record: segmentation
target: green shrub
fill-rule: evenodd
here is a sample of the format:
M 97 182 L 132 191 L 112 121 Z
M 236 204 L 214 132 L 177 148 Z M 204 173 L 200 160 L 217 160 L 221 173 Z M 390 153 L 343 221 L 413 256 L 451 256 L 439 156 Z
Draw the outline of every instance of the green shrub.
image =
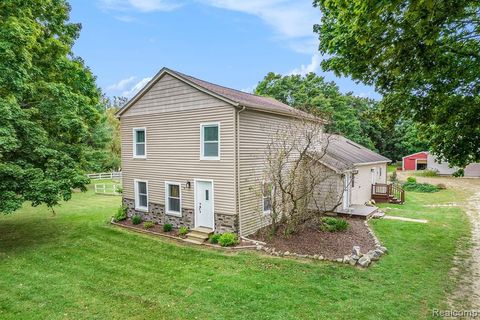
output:
M 121 186 L 117 186 L 116 188 L 116 192 L 119 193 L 123 193 L 123 188 Z
M 221 234 L 217 233 L 218 234 L 212 234 L 209 238 L 209 242 L 212 244 L 217 244 L 219 241 L 219 237 L 220 239 Z
M 127 219 L 127 212 L 128 208 L 126 206 L 122 206 L 118 208 L 116 213 L 113 217 L 114 222 L 117 222 L 122 221 Z
M 233 246 L 237 244 L 238 242 L 237 236 L 235 234 L 231 233 L 222 233 L 217 242 L 223 247 Z
M 438 186 L 426 183 L 418 183 L 406 182 L 408 183 L 404 183 L 402 187 L 406 191 L 421 192 L 426 193 L 430 193 L 439 191 L 439 187 Z
M 189 229 L 185 226 L 181 226 L 183 227 L 180 227 L 178 232 L 181 237 L 182 235 L 182 237 L 186 235 L 189 231 Z
M 173 227 L 172 224 L 167 224 L 169 223 L 163 225 L 163 230 L 164 232 L 168 232 L 172 231 Z
M 136 214 L 132 216 L 132 223 L 135 225 L 137 225 L 141 223 L 142 221 L 142 219 L 140 215 Z
M 438 176 L 438 171 L 434 170 L 425 170 L 421 171 L 414 174 L 418 176 L 430 177 L 434 177 Z
M 345 219 L 341 219 L 332 217 L 323 217 L 322 220 L 321 230 L 330 232 L 345 231 L 349 228 L 349 224 Z
M 415 177 L 408 177 L 407 179 L 407 183 L 417 183 L 417 181 Z
M 152 221 L 145 221 L 143 224 L 143 225 L 145 229 L 149 229 L 154 227 L 154 222 Z

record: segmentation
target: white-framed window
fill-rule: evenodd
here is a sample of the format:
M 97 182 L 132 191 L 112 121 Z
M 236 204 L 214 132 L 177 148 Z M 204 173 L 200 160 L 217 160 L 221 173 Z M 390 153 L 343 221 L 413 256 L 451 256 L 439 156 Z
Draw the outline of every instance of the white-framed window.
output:
M 135 209 L 141 211 L 148 211 L 148 181 L 135 179 L 134 181 L 135 201 Z
M 180 183 L 170 182 L 165 182 L 165 186 L 166 212 L 168 214 L 179 216 L 181 216 L 181 185 Z
M 220 123 L 216 122 L 217 123 L 202 123 L 200 126 L 200 135 L 201 139 L 200 148 L 201 149 L 200 154 L 200 160 L 220 160 Z
M 147 146 L 146 142 L 147 136 L 146 128 L 133 128 L 133 157 L 136 158 L 146 158 L 147 152 Z
M 262 210 L 264 214 L 267 214 L 271 212 L 272 206 L 272 202 L 273 188 L 271 183 L 263 182 L 262 185 Z

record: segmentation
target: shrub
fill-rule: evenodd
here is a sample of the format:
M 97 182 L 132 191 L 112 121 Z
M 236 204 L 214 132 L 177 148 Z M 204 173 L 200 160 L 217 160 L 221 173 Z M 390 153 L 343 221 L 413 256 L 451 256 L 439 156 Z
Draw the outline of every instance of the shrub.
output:
M 438 171 L 434 170 L 423 170 L 423 171 L 415 173 L 415 175 L 419 176 L 430 177 L 434 177 L 438 176 Z
M 137 225 L 141 223 L 142 221 L 142 219 L 140 215 L 136 214 L 132 216 L 132 223 L 135 225 Z
M 212 244 L 217 244 L 219 241 L 219 237 L 220 239 L 221 234 L 217 233 L 218 234 L 212 234 L 209 239 L 209 242 Z
M 163 225 L 163 230 L 164 232 L 168 232 L 172 231 L 173 227 L 172 224 L 167 224 L 169 223 Z
M 154 227 L 154 222 L 152 221 L 145 221 L 143 224 L 143 225 L 145 229 L 149 229 L 153 227 Z
M 321 230 L 330 232 L 345 231 L 349 228 L 349 224 L 346 220 L 337 218 L 329 217 L 323 217 L 322 220 Z
M 182 235 L 182 237 L 186 235 L 189 231 L 189 229 L 187 227 L 183 226 L 181 227 L 180 227 L 178 232 L 181 237 Z
M 408 177 L 407 179 L 407 183 L 417 183 L 417 181 L 415 177 Z
M 439 191 L 439 187 L 431 184 L 425 183 L 417 183 L 407 182 L 402 186 L 405 191 L 412 191 L 417 192 L 430 193 Z
M 238 242 L 237 236 L 235 234 L 231 233 L 222 233 L 217 242 L 223 247 L 233 246 L 237 244 Z
M 398 182 L 397 172 L 395 171 L 393 171 L 390 177 L 390 181 L 393 183 L 394 183 Z
M 452 176 L 457 177 L 463 177 L 464 175 L 464 169 L 460 169 L 462 168 L 459 169 L 452 174 Z
M 122 206 L 118 208 L 116 213 L 113 217 L 114 222 L 117 222 L 125 220 L 127 217 L 127 212 L 128 208 L 126 206 Z
M 116 188 L 116 192 L 121 194 L 122 192 L 123 194 L 123 188 L 121 186 L 117 186 Z

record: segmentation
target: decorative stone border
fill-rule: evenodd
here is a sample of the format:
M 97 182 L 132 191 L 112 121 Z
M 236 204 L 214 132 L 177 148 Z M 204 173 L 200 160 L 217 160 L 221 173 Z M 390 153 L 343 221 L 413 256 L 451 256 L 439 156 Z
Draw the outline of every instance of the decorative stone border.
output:
M 388 252 L 386 247 L 382 246 L 375 234 L 366 221 L 364 221 L 366 227 L 369 233 L 374 240 L 375 244 L 375 249 L 371 250 L 364 254 L 361 253 L 359 246 L 353 246 L 352 250 L 352 254 L 346 255 L 342 258 L 330 259 L 332 258 L 326 258 L 321 255 L 316 254 L 314 255 L 292 253 L 288 251 L 278 251 L 274 248 L 267 247 L 266 245 L 257 244 L 255 248 L 259 251 L 263 251 L 268 254 L 273 256 L 284 257 L 292 257 L 327 261 L 345 264 L 356 265 L 365 268 L 371 265 L 372 261 L 377 261 L 380 257 Z
M 226 251 L 252 250 L 256 249 L 256 245 L 248 245 L 228 247 L 224 247 L 217 245 L 211 244 L 207 242 L 201 243 L 194 243 L 185 238 L 178 237 L 149 230 L 130 226 L 114 222 L 112 218 L 111 224 L 122 228 L 134 231 L 140 233 L 158 236 L 174 240 L 180 242 L 196 245 L 209 247 L 214 249 L 218 249 Z

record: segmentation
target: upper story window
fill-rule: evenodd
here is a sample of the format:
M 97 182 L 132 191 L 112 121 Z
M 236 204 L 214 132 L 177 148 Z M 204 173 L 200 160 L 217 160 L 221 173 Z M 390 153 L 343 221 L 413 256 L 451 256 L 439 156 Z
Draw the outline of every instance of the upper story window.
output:
M 144 211 L 148 211 L 148 183 L 147 181 L 139 180 L 135 180 L 135 189 L 135 209 L 137 210 Z
M 166 201 L 166 210 L 168 214 L 171 214 L 181 216 L 181 187 L 179 183 L 167 182 L 165 183 Z
M 205 123 L 200 125 L 201 135 L 201 151 L 200 160 L 220 160 L 220 123 Z
M 133 157 L 136 158 L 146 158 L 146 153 L 147 149 L 146 144 L 146 128 L 134 128 L 133 131 Z

